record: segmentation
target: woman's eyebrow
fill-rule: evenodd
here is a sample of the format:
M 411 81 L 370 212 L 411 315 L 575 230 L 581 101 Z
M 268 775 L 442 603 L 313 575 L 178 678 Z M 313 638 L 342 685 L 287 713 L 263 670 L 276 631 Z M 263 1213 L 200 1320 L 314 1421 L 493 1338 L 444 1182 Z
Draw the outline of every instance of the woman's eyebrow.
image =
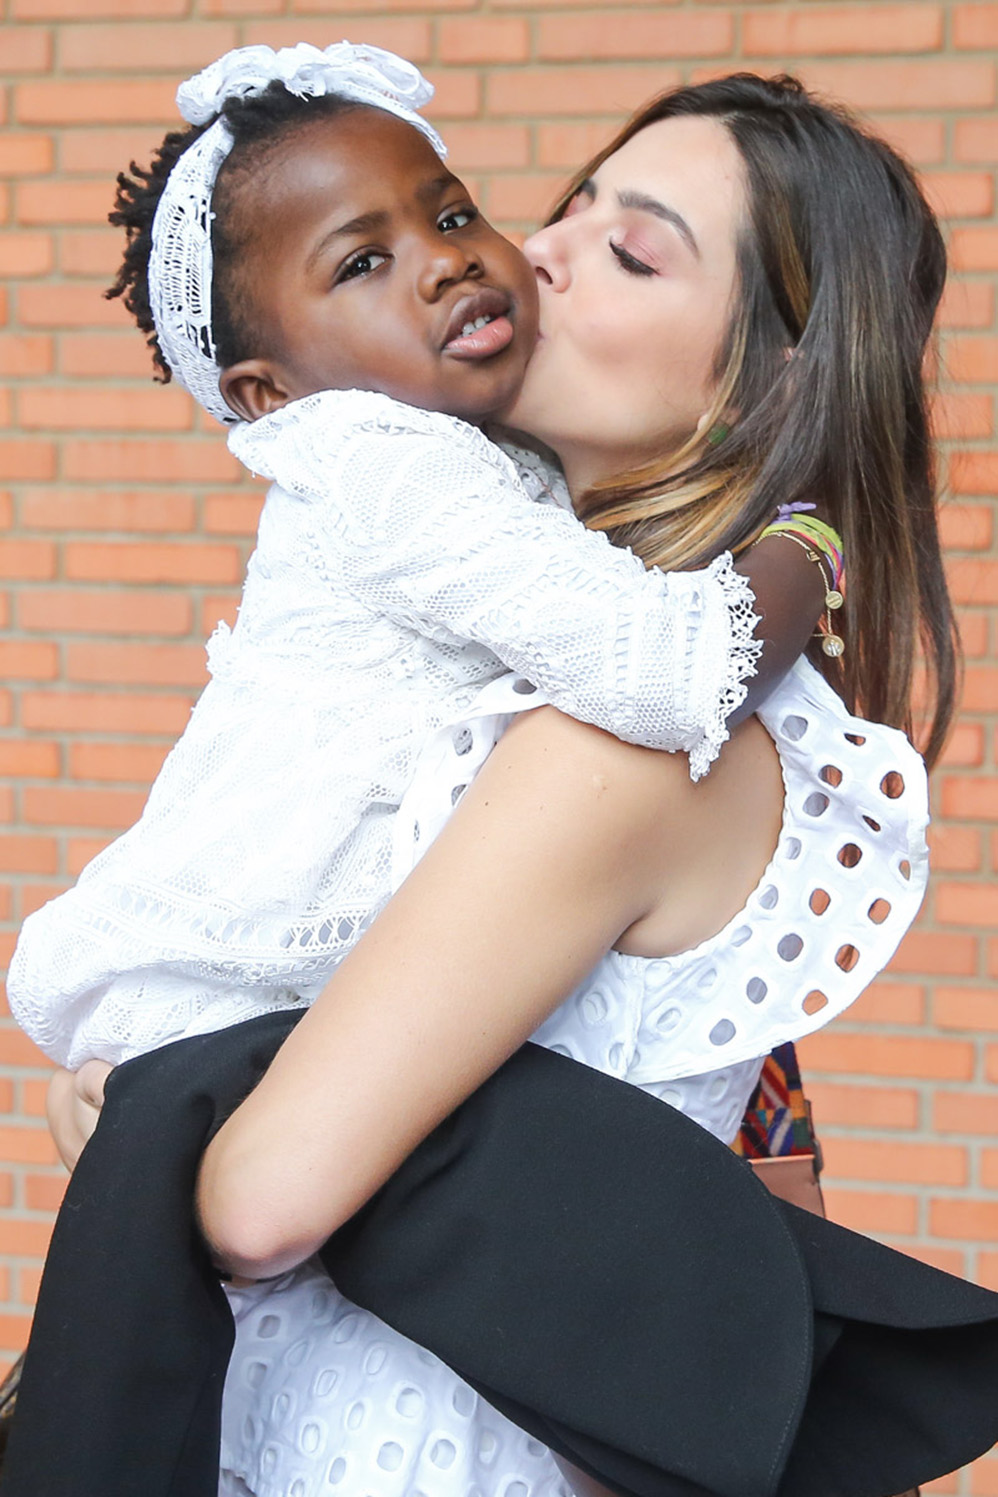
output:
M 675 228 L 696 258 L 700 260 L 700 250 L 694 234 L 687 221 L 677 211 L 651 196 L 634 190 L 624 189 L 617 191 L 616 196 L 621 207 L 646 212 L 668 223 Z

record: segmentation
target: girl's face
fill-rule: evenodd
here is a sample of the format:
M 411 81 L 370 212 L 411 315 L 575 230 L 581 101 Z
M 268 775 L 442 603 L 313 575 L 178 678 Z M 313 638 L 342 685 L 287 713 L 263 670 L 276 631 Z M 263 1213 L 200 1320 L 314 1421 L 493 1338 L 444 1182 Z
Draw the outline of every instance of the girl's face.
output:
M 493 415 L 514 397 L 537 339 L 535 275 L 521 254 L 480 216 L 463 184 L 452 175 L 419 131 L 387 112 L 363 108 L 309 124 L 277 151 L 252 183 L 238 188 L 237 210 L 249 228 L 242 280 L 261 354 L 230 367 L 222 376 L 222 391 L 239 414 L 252 419 L 291 400 L 325 389 L 359 388 L 385 393 L 414 405 L 472 419 Z
M 502 419 L 546 441 L 561 457 L 573 493 L 667 452 L 692 434 L 713 400 L 715 362 L 736 300 L 736 238 L 746 205 L 742 157 L 725 127 L 712 118 L 675 117 L 649 125 L 608 158 L 574 198 L 562 220 L 536 233 L 524 247 L 539 279 L 540 336 L 521 391 Z

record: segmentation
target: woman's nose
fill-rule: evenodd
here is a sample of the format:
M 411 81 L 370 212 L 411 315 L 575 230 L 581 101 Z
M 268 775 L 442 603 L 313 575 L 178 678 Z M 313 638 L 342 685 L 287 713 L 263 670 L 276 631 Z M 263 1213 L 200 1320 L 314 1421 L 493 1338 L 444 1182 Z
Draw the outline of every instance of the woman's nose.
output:
M 536 232 L 525 241 L 523 251 L 528 261 L 533 267 L 539 281 L 559 291 L 566 289 L 570 279 L 566 237 L 562 222 L 549 225 Z
M 482 273 L 482 263 L 478 255 L 466 245 L 462 245 L 456 236 L 437 236 L 423 247 L 419 275 L 419 289 L 426 301 L 433 301 L 449 286 L 466 279 L 478 279 Z

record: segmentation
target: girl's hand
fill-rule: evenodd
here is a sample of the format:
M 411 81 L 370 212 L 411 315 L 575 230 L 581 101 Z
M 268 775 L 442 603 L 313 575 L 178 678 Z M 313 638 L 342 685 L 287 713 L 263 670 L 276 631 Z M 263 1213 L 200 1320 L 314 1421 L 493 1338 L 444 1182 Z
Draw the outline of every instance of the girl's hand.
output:
M 47 1120 L 61 1158 L 68 1170 L 72 1171 L 86 1143 L 95 1129 L 103 1102 L 105 1081 L 112 1068 L 108 1063 L 93 1058 L 75 1072 L 60 1068 L 56 1070 L 49 1084 L 46 1104 Z

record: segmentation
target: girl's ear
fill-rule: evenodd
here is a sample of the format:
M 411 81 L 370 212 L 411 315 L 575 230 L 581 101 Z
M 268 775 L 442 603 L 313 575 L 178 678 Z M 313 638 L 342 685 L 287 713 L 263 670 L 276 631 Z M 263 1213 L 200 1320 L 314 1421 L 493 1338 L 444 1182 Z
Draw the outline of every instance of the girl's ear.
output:
M 250 359 L 236 363 L 223 371 L 219 379 L 220 390 L 227 404 L 242 419 L 251 422 L 285 405 L 293 398 L 269 362 L 261 359 Z

